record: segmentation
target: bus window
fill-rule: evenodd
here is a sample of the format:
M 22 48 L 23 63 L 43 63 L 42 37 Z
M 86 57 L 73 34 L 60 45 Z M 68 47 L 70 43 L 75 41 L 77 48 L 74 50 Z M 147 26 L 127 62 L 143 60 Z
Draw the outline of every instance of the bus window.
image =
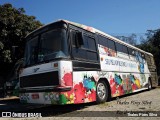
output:
M 131 48 L 128 48 L 129 54 L 131 60 L 135 60 L 135 50 Z
M 98 37 L 99 41 L 99 44 L 106 47 L 108 46 L 107 43 L 108 39 L 104 37 L 99 35 Z
M 115 42 L 107 38 L 100 35 L 99 36 L 99 43 L 103 49 L 103 50 L 98 51 L 102 54 L 105 54 L 109 56 L 113 56 L 112 57 L 116 56 L 115 46 Z
M 128 48 L 129 52 L 129 55 L 134 56 L 135 56 L 135 50 L 131 48 Z
M 75 41 L 79 41 L 77 39 L 79 38 L 75 37 L 76 35 L 76 31 L 73 31 L 72 29 L 71 34 L 72 38 L 71 36 L 72 41 L 71 39 L 72 43 L 72 52 L 73 58 L 78 59 L 85 60 L 94 61 L 98 61 L 98 57 L 96 47 L 96 43 L 94 37 L 84 34 L 83 35 L 83 45 L 82 45 L 78 47 L 75 46 Z
M 72 32 L 71 30 L 71 36 L 72 46 L 74 46 L 75 48 L 76 44 L 76 32 Z
M 142 58 L 145 59 L 145 57 L 144 53 L 141 53 Z
M 113 49 L 111 50 L 115 50 L 115 42 L 111 40 L 108 39 L 108 48 Z
M 84 43 L 86 43 L 84 47 L 89 49 L 92 50 L 96 51 L 96 48 L 95 39 L 89 36 L 84 35 L 83 38 L 86 42 Z
M 123 47 L 122 52 L 128 55 L 128 48 L 127 47 L 123 45 L 122 49 Z
M 116 43 L 116 48 L 117 52 L 122 52 L 123 50 L 122 45 L 118 43 Z
M 28 41 L 26 45 L 26 49 L 25 52 L 26 50 L 25 57 L 25 65 L 32 65 L 36 63 L 37 61 L 38 47 L 37 48 L 38 44 L 38 36 L 37 36 L 33 38 Z
M 129 49 L 125 46 L 119 43 L 116 43 L 117 56 L 122 58 L 129 59 L 128 50 Z

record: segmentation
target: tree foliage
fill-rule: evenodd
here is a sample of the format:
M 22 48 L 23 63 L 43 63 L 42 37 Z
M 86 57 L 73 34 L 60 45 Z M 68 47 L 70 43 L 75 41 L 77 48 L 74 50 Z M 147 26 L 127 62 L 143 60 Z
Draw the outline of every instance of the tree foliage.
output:
M 144 41 L 139 45 L 136 47 L 140 47 L 139 48 L 151 53 L 152 53 L 155 59 L 155 63 L 157 68 L 157 72 L 159 76 L 160 74 L 160 61 L 159 63 L 160 59 L 160 29 L 156 29 L 158 30 L 148 30 L 146 34 L 147 35 L 147 39 Z
M 30 16 L 25 14 L 25 10 L 22 8 L 14 8 L 11 4 L 7 3 L 7 4 L 0 5 L 0 75 L 2 75 L 5 73 L 7 74 L 8 71 L 14 63 L 17 60 L 23 57 L 24 51 L 25 41 L 24 39 L 27 34 L 43 25 L 42 24 L 42 23 L 35 18 L 34 16 Z M 13 54 L 15 50 L 15 48 L 19 48 L 16 50 L 18 54 Z
M 24 46 L 25 42 L 24 39 L 27 34 L 32 31 L 41 26 L 43 25 L 38 21 L 36 19 L 34 16 L 29 16 L 25 14 L 25 10 L 22 8 L 17 8 L 19 9 L 14 8 L 11 4 L 3 4 L 5 5 L 0 5 L 0 42 L 0 58 L 1 62 L 5 62 L 8 63 L 12 62 L 15 57 L 19 57 L 16 59 L 23 57 Z M 15 56 L 12 54 L 15 47 L 17 47 L 17 45 L 19 49 L 19 53 L 18 56 Z
M 117 38 L 123 41 L 132 45 L 136 45 L 137 43 L 137 38 L 136 34 L 132 34 L 129 36 L 114 36 Z

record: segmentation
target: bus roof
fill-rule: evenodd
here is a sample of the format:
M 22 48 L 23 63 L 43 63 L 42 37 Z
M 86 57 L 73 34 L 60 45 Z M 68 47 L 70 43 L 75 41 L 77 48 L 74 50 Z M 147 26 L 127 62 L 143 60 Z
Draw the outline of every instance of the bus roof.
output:
M 129 47 L 137 50 L 147 54 L 153 56 L 151 53 L 144 51 L 136 47 L 125 42 L 114 37 L 99 30 L 92 27 L 77 23 L 66 20 L 61 20 L 67 22 L 68 23 L 76 26 L 91 32 L 94 33 L 98 33 L 107 37 L 115 41 L 123 44 Z M 61 21 L 60 19 L 59 21 Z
M 144 51 L 136 47 L 125 42 L 114 37 L 99 30 L 92 27 L 81 24 L 74 22 L 62 19 L 55 21 L 51 23 L 45 25 L 35 30 L 29 34 L 29 35 L 34 32 L 38 30 L 39 29 L 45 28 L 44 27 L 49 25 L 53 23 L 62 21 L 68 24 L 71 24 L 75 26 L 83 29 L 93 33 L 97 33 L 107 37 L 115 41 L 125 45 L 129 47 L 139 51 L 147 54 L 151 56 L 153 56 L 151 53 Z

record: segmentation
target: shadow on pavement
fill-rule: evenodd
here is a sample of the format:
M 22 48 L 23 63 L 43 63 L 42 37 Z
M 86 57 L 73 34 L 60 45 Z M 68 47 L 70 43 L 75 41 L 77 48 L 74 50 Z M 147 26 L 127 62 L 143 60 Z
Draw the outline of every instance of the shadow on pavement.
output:
M 82 110 L 82 109 L 87 108 L 94 105 L 98 105 L 97 104 L 96 102 L 89 103 L 77 104 L 61 105 L 47 105 L 31 104 L 23 104 L 19 102 L 19 99 L 16 99 L 12 100 L 0 100 L 0 112 L 9 111 L 9 112 L 26 113 L 41 113 L 43 117 L 56 116 L 62 115 L 63 116 L 67 113 L 69 113 Z M 145 90 L 141 91 L 134 93 L 129 94 L 118 97 L 119 98 L 127 97 L 133 95 L 139 94 L 140 93 L 145 92 L 148 90 Z M 117 99 L 118 98 L 112 98 L 111 101 L 113 101 Z M 153 89 L 155 89 L 154 87 Z

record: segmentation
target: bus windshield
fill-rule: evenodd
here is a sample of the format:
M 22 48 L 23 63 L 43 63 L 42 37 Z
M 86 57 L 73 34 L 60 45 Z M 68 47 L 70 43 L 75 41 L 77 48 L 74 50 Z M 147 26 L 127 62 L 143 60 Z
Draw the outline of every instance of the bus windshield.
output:
M 66 30 L 64 29 L 53 29 L 46 32 L 39 34 L 36 36 L 28 40 L 27 45 L 26 43 L 25 58 L 25 66 L 29 66 L 44 62 L 47 62 L 54 59 L 59 58 L 64 58 L 68 57 L 67 39 L 66 34 Z

